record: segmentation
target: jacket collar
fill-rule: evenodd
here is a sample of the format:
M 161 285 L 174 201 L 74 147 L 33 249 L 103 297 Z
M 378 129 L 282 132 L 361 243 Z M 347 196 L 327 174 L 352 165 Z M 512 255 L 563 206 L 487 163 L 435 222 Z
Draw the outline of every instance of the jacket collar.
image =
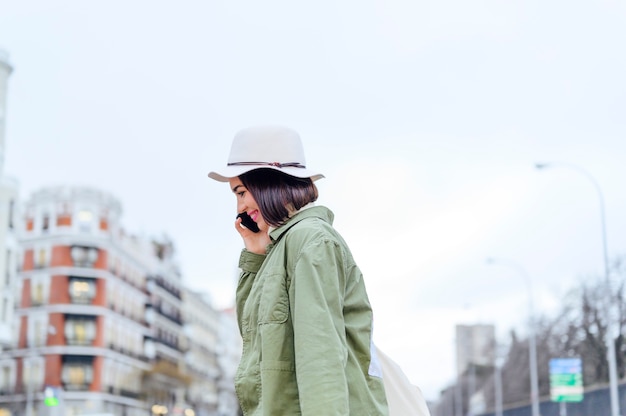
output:
M 312 207 L 298 211 L 295 215 L 290 218 L 282 225 L 272 230 L 269 234 L 272 241 L 277 241 L 291 228 L 299 222 L 305 219 L 313 217 L 318 218 L 332 225 L 334 218 L 333 212 L 329 209 L 323 206 L 312 206 Z

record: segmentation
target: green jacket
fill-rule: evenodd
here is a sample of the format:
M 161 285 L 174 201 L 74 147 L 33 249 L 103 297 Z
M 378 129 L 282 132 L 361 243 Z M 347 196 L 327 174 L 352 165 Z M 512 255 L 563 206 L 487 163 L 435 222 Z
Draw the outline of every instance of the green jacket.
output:
M 372 342 L 372 313 L 362 276 L 345 242 L 332 226 L 333 213 L 325 207 L 315 206 L 301 211 L 281 226 L 269 232 L 272 242 L 264 256 L 243 250 L 239 264 L 241 271 L 236 297 L 238 322 L 243 341 L 243 352 L 235 380 L 237 395 L 244 415 L 254 416 L 307 415 L 313 416 L 328 415 L 379 416 L 388 414 L 386 399 L 379 366 Z

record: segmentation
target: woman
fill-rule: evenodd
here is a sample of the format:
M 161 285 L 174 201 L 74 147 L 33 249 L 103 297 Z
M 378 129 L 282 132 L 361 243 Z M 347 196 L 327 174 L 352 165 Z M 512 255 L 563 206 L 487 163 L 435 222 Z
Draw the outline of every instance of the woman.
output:
M 208 175 L 215 180 L 228 183 L 236 197 L 238 214 L 248 214 L 254 223 L 245 228 L 239 216 L 234 224 L 245 244 L 239 260 L 241 271 L 236 296 L 238 324 L 243 340 L 243 351 L 235 382 L 238 399 L 245 415 L 356 415 L 388 415 L 387 404 L 379 365 L 372 340 L 372 313 L 362 276 L 345 242 L 332 226 L 333 214 L 328 208 L 313 205 L 319 194 L 314 182 L 324 176 L 307 168 L 299 135 L 290 129 L 273 125 L 243 129 L 234 138 L 227 166 Z

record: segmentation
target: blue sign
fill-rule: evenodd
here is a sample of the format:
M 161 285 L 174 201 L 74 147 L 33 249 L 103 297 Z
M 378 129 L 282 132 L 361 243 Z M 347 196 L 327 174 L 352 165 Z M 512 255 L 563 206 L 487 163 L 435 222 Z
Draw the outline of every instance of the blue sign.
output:
M 579 402 L 583 400 L 584 388 L 582 378 L 582 362 L 580 358 L 558 358 L 550 360 L 550 391 L 552 401 L 559 402 Z
M 582 373 L 582 360 L 579 358 L 556 358 L 550 360 L 550 373 L 560 374 L 567 373 Z

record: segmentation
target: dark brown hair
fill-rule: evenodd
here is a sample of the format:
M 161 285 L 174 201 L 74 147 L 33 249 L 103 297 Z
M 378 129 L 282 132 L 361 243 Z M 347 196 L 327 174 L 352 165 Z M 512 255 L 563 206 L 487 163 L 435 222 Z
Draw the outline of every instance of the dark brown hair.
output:
M 298 210 L 309 203 L 316 201 L 318 194 L 317 188 L 310 178 L 299 178 L 291 176 L 273 169 L 259 168 L 245 173 L 239 176 L 243 184 L 254 198 L 265 221 L 271 226 L 278 227 L 288 219 L 290 210 Z

